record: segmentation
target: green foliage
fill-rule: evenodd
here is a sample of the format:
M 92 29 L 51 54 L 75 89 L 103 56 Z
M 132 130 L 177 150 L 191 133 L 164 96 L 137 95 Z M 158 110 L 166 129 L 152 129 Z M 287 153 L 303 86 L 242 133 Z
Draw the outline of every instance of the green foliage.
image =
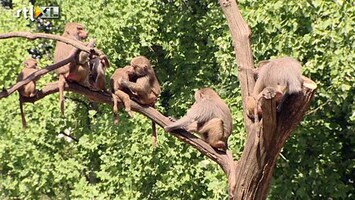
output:
M 158 148 L 152 149 L 151 122 L 138 113 L 132 118 L 122 111 L 119 125 L 113 125 L 112 107 L 105 105 L 94 105 L 79 95 L 67 93 L 65 118 L 60 115 L 58 94 L 51 95 L 33 104 L 25 104 L 25 110 L 29 128 L 24 131 L 21 127 L 21 120 L 18 107 L 18 93 L 0 100 L 0 183 L 0 198 L 38 199 L 43 198 L 66 199 L 227 199 L 227 180 L 220 167 L 192 148 L 158 128 Z M 239 0 L 242 13 L 253 31 L 253 50 L 256 61 L 289 54 L 304 63 L 304 73 L 318 83 L 319 88 L 309 114 L 287 144 L 278 163 L 269 197 L 273 199 L 344 199 L 353 197 L 355 192 L 352 186 L 354 175 L 354 127 L 355 121 L 354 86 L 354 36 L 355 12 L 353 4 L 346 1 L 267 1 Z M 109 76 L 118 67 L 126 65 L 133 56 L 143 54 L 151 58 L 163 89 L 158 108 L 167 115 L 182 116 L 193 102 L 193 92 L 202 87 L 211 87 L 217 90 L 233 110 L 234 132 L 229 142 L 234 154 L 238 157 L 242 152 L 245 140 L 239 84 L 236 76 L 237 68 L 228 26 L 217 0 L 181 1 L 126 0 L 90 1 L 78 0 L 74 1 L 55 1 L 61 7 L 61 19 L 51 21 L 54 25 L 53 33 L 61 35 L 65 22 L 76 21 L 85 24 L 90 32 L 90 37 L 97 38 L 99 47 L 109 56 L 113 66 L 108 71 Z M 0 41 L 0 88 L 13 85 L 25 59 L 29 57 L 27 50 L 42 44 L 44 40 L 7 39 Z M 37 31 L 36 23 L 14 16 L 17 9 L 31 6 L 15 0 L 15 6 L 13 10 L 0 7 L 0 32 L 19 31 Z M 49 74 L 39 80 L 39 87 L 57 79 L 55 75 Z M 52 54 L 45 55 L 39 62 L 42 67 L 52 63 Z M 36 5 L 53 5 L 46 1 L 36 1 Z

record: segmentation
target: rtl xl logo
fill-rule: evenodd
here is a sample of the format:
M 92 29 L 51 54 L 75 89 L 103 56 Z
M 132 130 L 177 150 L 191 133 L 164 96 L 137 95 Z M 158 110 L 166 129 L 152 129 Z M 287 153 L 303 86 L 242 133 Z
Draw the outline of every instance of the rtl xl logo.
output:
M 26 19 L 30 18 L 31 21 L 33 21 L 38 18 L 47 19 L 56 19 L 60 17 L 60 11 L 59 7 L 55 6 L 45 7 L 41 7 L 37 6 L 35 7 L 31 6 L 31 7 L 17 10 L 16 16 L 19 18 L 21 17 L 21 13 L 23 13 L 24 18 Z

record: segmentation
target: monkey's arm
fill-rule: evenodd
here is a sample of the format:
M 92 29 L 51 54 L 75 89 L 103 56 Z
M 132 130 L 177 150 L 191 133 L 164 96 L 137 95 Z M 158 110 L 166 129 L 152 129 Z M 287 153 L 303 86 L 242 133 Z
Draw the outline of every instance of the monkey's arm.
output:
M 78 63 L 82 65 L 83 65 L 89 62 L 89 54 L 83 51 L 82 50 L 79 54 L 78 59 Z
M 143 93 L 147 94 L 151 92 L 151 88 L 149 88 L 149 78 L 147 77 L 142 77 L 138 79 L 137 78 L 137 83 L 133 82 L 122 79 L 120 81 L 120 85 L 133 91 L 134 92 L 141 94 Z

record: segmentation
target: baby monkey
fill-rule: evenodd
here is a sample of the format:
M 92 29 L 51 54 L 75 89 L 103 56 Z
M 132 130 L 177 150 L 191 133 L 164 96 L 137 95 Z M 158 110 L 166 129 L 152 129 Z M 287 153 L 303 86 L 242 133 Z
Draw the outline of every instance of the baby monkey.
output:
M 302 66 L 297 60 L 290 57 L 279 58 L 260 62 L 259 67 L 255 72 L 257 76 L 257 79 L 253 91 L 252 96 L 247 96 L 246 106 L 250 116 L 254 112 L 254 115 L 261 115 L 262 111 L 260 105 L 257 104 L 262 95 L 261 93 L 265 88 L 270 87 L 274 89 L 276 93 L 275 98 L 276 103 L 280 106 L 286 95 L 298 93 L 302 91 L 303 80 L 301 71 Z
M 184 129 L 191 132 L 195 132 L 201 135 L 202 139 L 212 146 L 213 148 L 220 149 L 226 151 L 228 147 L 227 141 L 232 132 L 232 117 L 231 112 L 228 106 L 213 89 L 209 88 L 205 88 L 198 90 L 195 94 L 195 102 L 189 110 L 188 110 L 186 115 L 180 119 L 163 128 L 167 131 L 170 132 L 177 129 Z
M 133 68 L 129 65 L 128 65 L 123 68 L 117 68 L 111 77 L 110 82 L 112 96 L 114 103 L 113 107 L 115 120 L 115 124 L 118 124 L 119 120 L 118 115 L 118 98 L 123 102 L 125 109 L 132 118 L 133 114 L 131 110 L 131 101 L 130 97 L 131 91 L 123 87 L 120 83 L 121 83 L 121 79 L 124 80 L 128 81 L 133 79 L 134 72 Z
M 37 92 L 36 85 L 36 81 L 39 79 L 36 79 L 30 82 L 18 89 L 19 94 L 19 98 L 21 115 L 22 120 L 23 128 L 26 128 L 27 127 L 27 123 L 26 121 L 24 112 L 23 107 L 23 97 L 32 97 L 36 96 Z M 28 58 L 24 63 L 24 67 L 20 74 L 18 75 L 17 82 L 21 81 L 25 79 L 30 75 L 38 70 L 38 61 L 32 58 Z

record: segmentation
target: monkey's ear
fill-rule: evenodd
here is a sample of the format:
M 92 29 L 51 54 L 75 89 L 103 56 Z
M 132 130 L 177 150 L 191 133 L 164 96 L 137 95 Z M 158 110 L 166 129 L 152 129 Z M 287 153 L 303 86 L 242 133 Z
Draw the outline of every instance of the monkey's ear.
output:
M 197 91 L 197 96 L 199 99 L 203 99 L 204 97 L 204 96 L 203 92 L 199 91 L 198 93 Z

